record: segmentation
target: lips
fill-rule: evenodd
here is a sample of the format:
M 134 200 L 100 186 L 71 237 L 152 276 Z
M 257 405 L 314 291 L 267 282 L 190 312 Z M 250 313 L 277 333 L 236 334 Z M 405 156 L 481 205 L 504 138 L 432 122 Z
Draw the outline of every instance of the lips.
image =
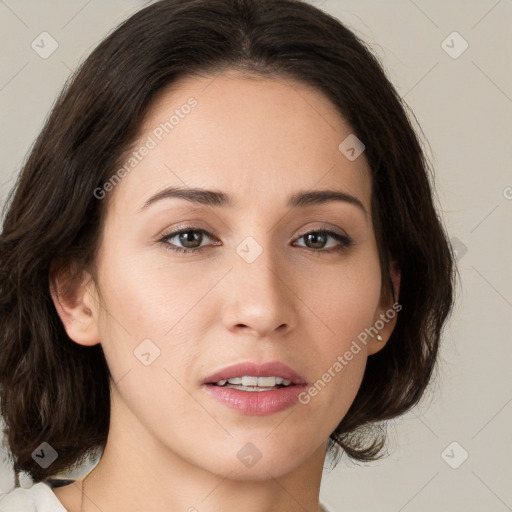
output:
M 225 368 L 205 378 L 202 382 L 202 388 L 206 394 L 227 407 L 244 415 L 261 416 L 269 415 L 280 412 L 297 404 L 300 395 L 306 387 L 307 382 L 304 378 L 286 364 L 276 361 L 261 364 L 250 362 L 236 364 Z M 239 377 L 276 377 L 290 380 L 289 386 L 275 386 L 264 388 L 237 386 L 228 387 L 215 384 L 221 381 L 225 381 Z
M 202 384 L 214 384 L 220 381 L 232 378 L 245 376 L 260 377 L 279 377 L 290 380 L 292 385 L 304 385 L 307 383 L 304 377 L 285 364 L 278 361 L 272 361 L 261 364 L 251 362 L 239 363 L 226 367 L 203 379 Z

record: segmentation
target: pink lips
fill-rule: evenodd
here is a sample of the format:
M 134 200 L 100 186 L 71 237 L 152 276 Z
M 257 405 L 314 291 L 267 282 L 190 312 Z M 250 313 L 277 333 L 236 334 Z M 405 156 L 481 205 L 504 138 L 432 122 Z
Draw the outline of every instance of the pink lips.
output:
M 227 367 L 209 376 L 202 381 L 203 387 L 211 396 L 230 408 L 248 415 L 268 415 L 285 409 L 296 403 L 300 394 L 305 388 L 307 383 L 303 377 L 286 365 L 277 361 L 258 364 L 250 362 L 237 364 Z M 290 380 L 291 384 L 287 387 L 266 391 L 246 391 L 214 385 L 218 381 L 241 376 L 252 376 L 256 377 L 275 376 Z

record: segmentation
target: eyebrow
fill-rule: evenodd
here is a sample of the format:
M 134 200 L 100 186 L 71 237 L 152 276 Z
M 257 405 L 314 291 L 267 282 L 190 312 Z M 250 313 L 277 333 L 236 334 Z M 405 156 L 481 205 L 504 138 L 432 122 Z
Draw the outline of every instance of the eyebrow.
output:
M 181 198 L 193 203 L 209 206 L 226 207 L 233 206 L 234 202 L 232 197 L 222 191 L 197 188 L 191 188 L 172 186 L 158 192 L 149 198 L 139 210 L 138 213 L 143 211 L 153 204 L 161 200 L 171 198 Z M 327 189 L 322 190 L 306 191 L 299 191 L 291 196 L 287 204 L 288 208 L 304 207 L 322 204 L 334 201 L 349 203 L 357 207 L 367 216 L 367 212 L 364 206 L 360 200 L 354 196 L 342 191 Z

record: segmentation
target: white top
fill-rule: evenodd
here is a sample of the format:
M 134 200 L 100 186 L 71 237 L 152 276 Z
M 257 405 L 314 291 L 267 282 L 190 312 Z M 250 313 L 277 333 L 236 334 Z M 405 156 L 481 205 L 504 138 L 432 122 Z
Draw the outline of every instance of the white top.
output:
M 17 487 L 5 494 L 0 496 L 0 512 L 67 512 L 54 493 L 50 485 L 44 482 L 39 482 L 34 484 L 28 489 Z M 324 507 L 321 503 L 321 512 L 330 512 Z
M 17 487 L 6 494 L 0 496 L 0 512 L 67 512 L 54 493 L 50 485 L 44 482 L 39 482 L 34 484 L 28 489 Z

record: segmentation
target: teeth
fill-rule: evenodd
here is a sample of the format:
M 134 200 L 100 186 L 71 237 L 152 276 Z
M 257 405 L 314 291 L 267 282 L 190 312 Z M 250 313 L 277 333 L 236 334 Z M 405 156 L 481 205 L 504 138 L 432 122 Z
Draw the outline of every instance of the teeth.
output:
M 262 392 L 281 389 L 278 387 L 265 387 L 251 386 L 247 387 L 240 385 L 233 385 L 227 384 L 225 387 L 238 390 L 250 392 Z
M 243 377 L 236 377 L 225 380 L 220 380 L 215 384 L 219 386 L 223 386 L 227 384 L 236 385 L 240 385 L 246 387 L 261 387 L 263 388 L 268 387 L 272 388 L 276 386 L 282 385 L 287 386 L 291 384 L 291 380 L 280 377 L 271 376 L 267 377 L 241 376 Z
M 276 384 L 276 378 L 271 376 L 269 377 L 259 377 L 258 379 L 254 379 L 257 381 L 257 385 L 260 387 L 274 387 Z M 248 385 L 244 383 L 245 382 L 243 382 L 243 385 Z M 245 377 L 244 376 L 243 381 L 244 381 Z
M 259 380 L 257 377 L 245 376 L 244 375 L 241 379 L 241 384 L 246 387 L 249 386 L 258 386 Z M 231 383 L 234 383 L 229 380 L 227 380 Z

